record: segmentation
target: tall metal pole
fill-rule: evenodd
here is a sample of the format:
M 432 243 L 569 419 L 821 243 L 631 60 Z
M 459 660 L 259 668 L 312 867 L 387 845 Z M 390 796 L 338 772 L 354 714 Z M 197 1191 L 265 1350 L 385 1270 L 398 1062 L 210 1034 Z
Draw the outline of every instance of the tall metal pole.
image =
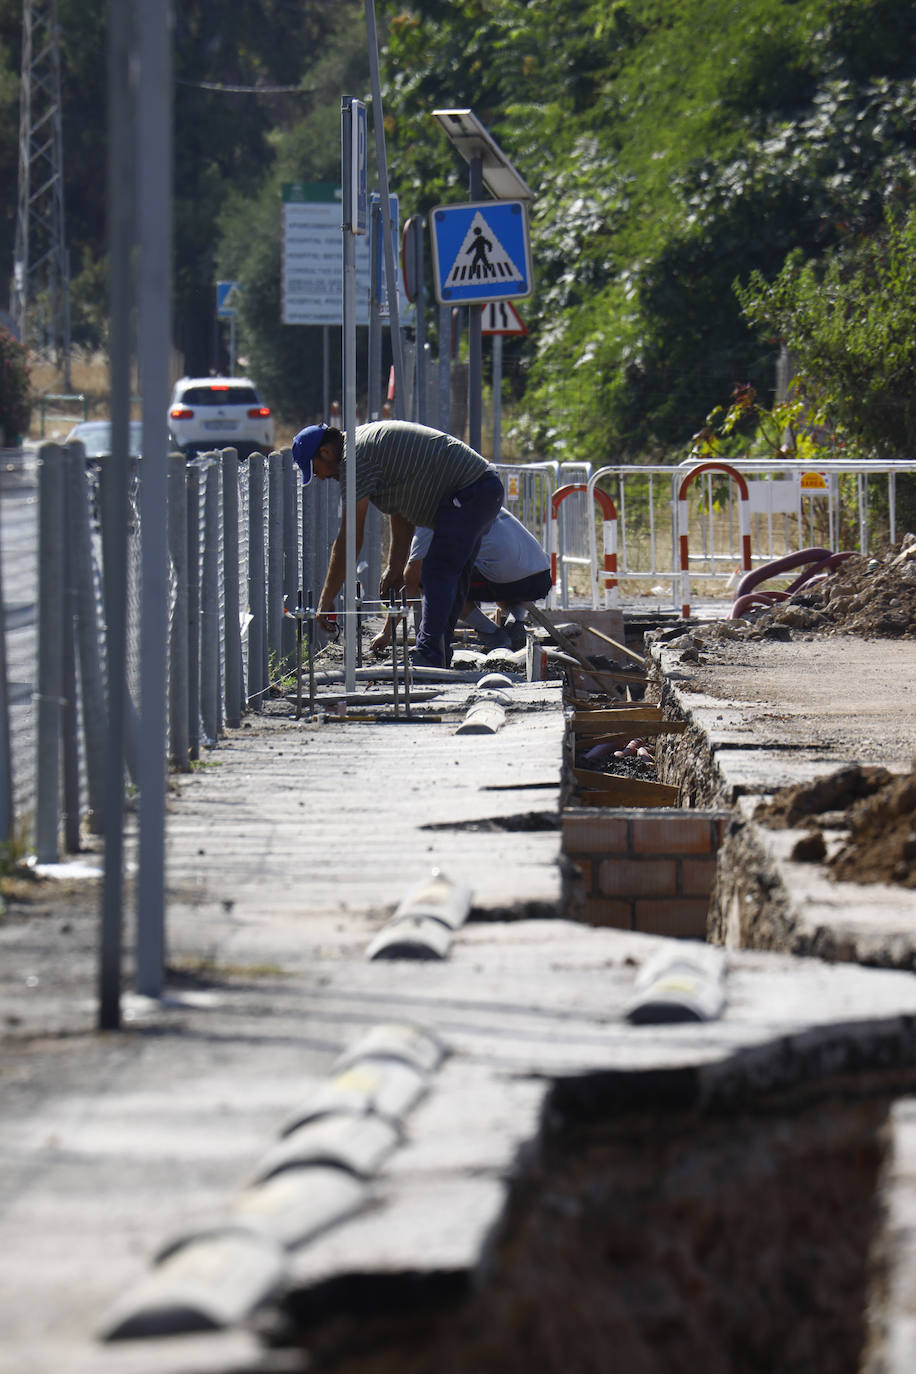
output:
M 369 246 L 370 260 L 369 333 L 368 344 L 368 398 L 367 417 L 369 421 L 378 420 L 381 416 L 381 354 L 382 330 L 379 303 L 380 290 L 379 273 L 379 236 L 383 232 L 380 202 L 373 196 L 370 206 Z
M 345 627 L 344 652 L 345 690 L 348 695 L 355 691 L 356 579 L 356 469 L 355 448 L 356 414 L 356 240 L 359 216 L 357 181 L 354 164 L 356 142 L 355 129 L 363 108 L 358 101 L 344 96 L 341 115 L 343 208 L 342 241 L 343 308 L 343 338 L 342 359 L 345 442 L 345 505 L 346 515 L 345 538 Z
M 492 440 L 491 461 L 495 464 L 501 463 L 501 401 L 503 366 L 503 335 L 496 333 L 492 339 L 492 371 L 491 375 L 492 397 Z
M 102 511 L 106 555 L 104 569 L 108 703 L 108 725 L 104 802 L 105 845 L 99 971 L 99 1028 L 116 1030 L 120 1025 L 120 983 L 122 950 L 123 800 L 125 758 L 127 627 L 127 514 L 131 336 L 131 262 L 134 239 L 134 185 L 133 109 L 130 85 L 134 8 L 123 0 L 109 0 L 108 75 L 109 110 L 108 164 L 111 458 L 103 470 Z
M 171 19 L 169 0 L 144 0 L 137 6 L 139 69 L 137 136 L 138 200 L 138 282 L 139 328 L 138 351 L 143 420 L 143 452 L 141 482 L 142 580 L 140 625 L 141 687 L 141 728 L 138 747 L 139 815 L 139 845 L 136 984 L 138 992 L 155 998 L 161 995 L 165 969 L 165 803 L 168 664 L 168 427 L 171 273 Z
M 399 316 L 399 301 L 395 260 L 384 127 L 383 107 L 380 82 L 377 33 L 374 0 L 365 0 L 365 7 L 373 109 L 373 121 L 383 228 L 383 246 L 389 313 L 389 323 L 396 382 L 394 413 L 397 418 L 404 418 L 403 401 L 405 390 L 405 372 Z
M 481 452 L 482 417 L 482 306 L 471 304 L 468 309 L 468 353 L 469 363 L 468 386 L 468 441 L 471 448 Z M 469 163 L 469 195 L 472 202 L 481 200 L 483 195 L 482 160 L 480 154 L 474 154 Z

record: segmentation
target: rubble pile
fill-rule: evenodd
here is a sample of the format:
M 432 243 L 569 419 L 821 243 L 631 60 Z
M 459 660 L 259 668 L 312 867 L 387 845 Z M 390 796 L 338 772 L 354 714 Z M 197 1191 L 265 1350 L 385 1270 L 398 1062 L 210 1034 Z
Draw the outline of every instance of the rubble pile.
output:
M 916 533 L 907 533 L 900 542 L 883 550 L 875 556 L 854 555 L 823 580 L 800 588 L 790 599 L 756 615 L 752 612 L 747 618 L 757 632 L 766 634 L 780 628 L 835 635 L 855 635 L 867 638 L 916 638 Z

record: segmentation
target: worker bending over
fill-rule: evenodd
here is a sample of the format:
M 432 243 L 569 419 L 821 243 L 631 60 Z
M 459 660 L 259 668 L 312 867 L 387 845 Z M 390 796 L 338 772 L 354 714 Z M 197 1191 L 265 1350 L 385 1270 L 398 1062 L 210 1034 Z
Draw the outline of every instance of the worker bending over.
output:
M 490 528 L 500 509 L 505 490 L 495 469 L 478 453 L 451 435 L 414 423 L 389 419 L 360 426 L 355 432 L 355 547 L 361 549 L 369 501 L 390 517 L 389 559 L 380 584 L 381 597 L 401 590 L 414 527 L 429 526 L 433 534 L 424 560 L 422 615 L 412 662 L 417 666 L 448 667 L 454 628 L 465 602 L 482 535 Z M 318 621 L 325 630 L 346 575 L 346 493 L 344 433 L 324 424 L 304 427 L 293 439 L 293 458 L 302 471 L 304 486 L 314 477 L 339 481 L 344 502 L 339 531 L 332 547 L 325 581 L 318 603 Z
M 503 508 L 481 541 L 470 583 L 469 597 L 459 618 L 478 632 L 482 645 L 487 651 L 498 648 L 520 648 L 524 642 L 525 603 L 547 597 L 552 587 L 549 557 L 537 540 L 507 509 Z M 426 528 L 418 528 L 414 533 L 405 570 L 405 585 L 408 601 L 418 600 L 423 580 L 423 563 L 434 532 Z M 495 602 L 507 617 L 502 627 L 485 615 L 480 606 L 480 602 Z M 390 624 L 386 623 L 384 630 L 369 644 L 372 651 L 378 651 L 390 644 Z

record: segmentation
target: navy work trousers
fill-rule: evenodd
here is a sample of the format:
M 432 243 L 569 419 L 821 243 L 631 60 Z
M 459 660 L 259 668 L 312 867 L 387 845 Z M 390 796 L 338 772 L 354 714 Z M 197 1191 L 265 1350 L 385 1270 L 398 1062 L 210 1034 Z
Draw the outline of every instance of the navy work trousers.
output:
M 503 485 L 495 469 L 490 469 L 473 483 L 443 498 L 438 509 L 429 550 L 423 560 L 423 605 L 421 625 L 417 637 L 417 651 L 424 660 L 446 666 L 451 657 L 451 644 L 455 626 L 467 599 L 472 572 L 483 535 L 494 522 L 504 499 Z

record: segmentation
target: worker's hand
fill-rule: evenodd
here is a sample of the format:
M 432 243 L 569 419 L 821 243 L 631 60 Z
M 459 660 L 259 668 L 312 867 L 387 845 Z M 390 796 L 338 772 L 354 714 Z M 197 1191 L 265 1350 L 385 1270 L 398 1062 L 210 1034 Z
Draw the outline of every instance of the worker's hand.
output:
M 392 592 L 399 593 L 404 584 L 404 567 L 389 564 L 383 573 L 380 583 L 380 595 L 383 599 Z
M 336 613 L 330 611 L 322 612 L 320 610 L 316 617 L 316 621 L 319 627 L 324 631 L 336 637 L 339 633 L 339 627 L 337 620 Z
M 369 648 L 370 652 L 374 654 L 380 654 L 390 645 L 391 639 L 390 624 L 387 622 L 385 628 L 370 641 Z

